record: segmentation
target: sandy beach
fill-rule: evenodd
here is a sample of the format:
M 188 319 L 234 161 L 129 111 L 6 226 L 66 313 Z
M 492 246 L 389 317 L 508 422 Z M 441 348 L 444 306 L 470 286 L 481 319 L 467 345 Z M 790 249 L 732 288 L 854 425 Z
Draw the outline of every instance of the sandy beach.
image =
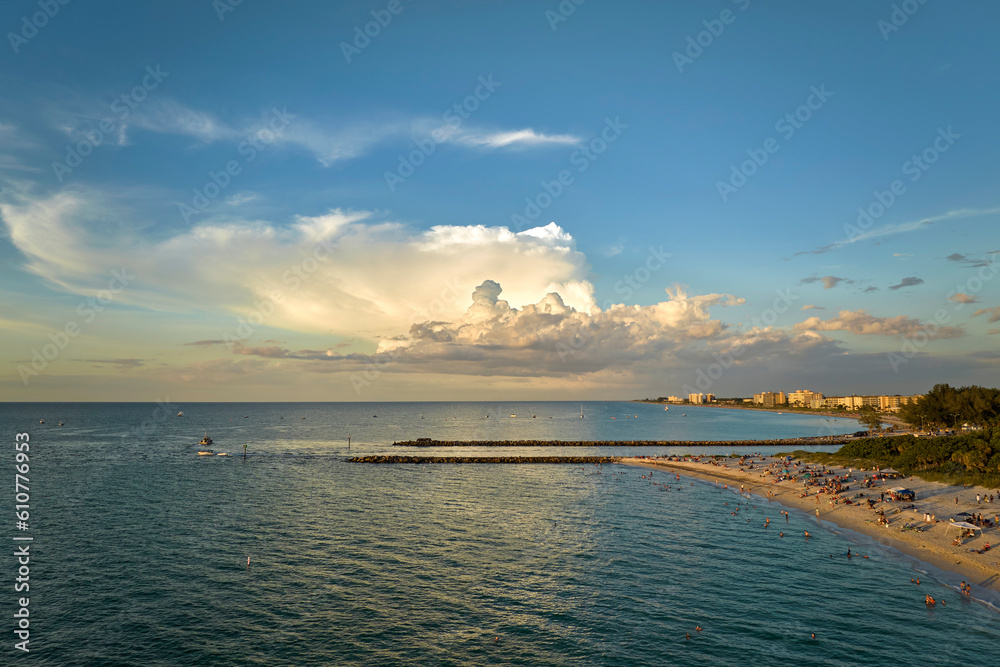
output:
M 794 462 L 785 466 L 777 457 L 747 456 L 741 466 L 739 458 L 702 457 L 622 458 L 620 463 L 668 470 L 728 486 L 794 508 L 862 534 L 939 568 L 960 574 L 971 584 L 1000 593 L 1000 532 L 995 524 L 1000 511 L 1000 490 L 975 487 L 952 486 L 911 477 L 876 481 L 872 487 L 866 489 L 861 481 L 875 472 Z M 994 524 L 957 545 L 952 544 L 960 530 L 950 526 L 951 520 L 964 521 L 971 519 L 968 514 L 980 515 Z M 821 486 L 805 486 L 806 479 L 816 479 L 821 482 L 846 475 L 849 479 L 840 483 L 850 488 L 837 493 L 817 493 Z M 916 493 L 914 501 L 894 501 L 882 493 L 893 487 L 904 487 Z M 803 478 L 806 471 L 829 471 L 825 476 Z M 776 480 L 786 468 L 793 479 Z M 879 510 L 883 512 L 887 524 L 880 524 Z M 925 521 L 925 515 L 934 516 L 936 521 Z M 875 502 L 873 508 L 866 502 L 869 498 Z M 771 521 L 780 519 L 777 510 Z M 992 545 L 988 551 L 982 551 L 987 544 Z M 987 501 L 991 493 L 994 502 Z

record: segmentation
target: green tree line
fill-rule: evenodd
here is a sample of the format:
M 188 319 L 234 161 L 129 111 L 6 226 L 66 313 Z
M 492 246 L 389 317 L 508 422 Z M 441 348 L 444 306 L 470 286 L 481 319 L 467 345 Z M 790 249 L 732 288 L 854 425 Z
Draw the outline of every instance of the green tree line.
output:
M 866 438 L 847 443 L 833 454 L 794 452 L 800 458 L 865 468 L 878 463 L 879 467 L 892 467 L 907 475 L 915 475 L 928 480 L 950 483 L 976 484 L 991 487 L 1000 487 L 1000 427 L 994 427 L 960 435 L 936 437 L 917 437 L 912 435 Z
M 979 426 L 1000 425 L 1000 389 L 973 386 L 954 388 L 947 384 L 938 384 L 929 392 L 916 402 L 902 406 L 898 414 L 900 418 L 913 426 L 934 427 L 951 427 L 956 424 L 968 423 Z

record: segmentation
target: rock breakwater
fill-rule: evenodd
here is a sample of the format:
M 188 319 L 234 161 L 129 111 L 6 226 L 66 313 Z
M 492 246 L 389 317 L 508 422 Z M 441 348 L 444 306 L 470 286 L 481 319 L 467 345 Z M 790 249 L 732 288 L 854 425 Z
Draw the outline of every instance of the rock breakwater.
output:
M 618 461 L 620 457 L 594 456 L 562 457 L 555 456 L 543 457 L 498 456 L 492 457 L 440 457 L 418 456 L 378 455 L 351 457 L 348 462 L 367 463 L 427 464 L 469 463 L 482 464 L 569 464 L 614 463 Z

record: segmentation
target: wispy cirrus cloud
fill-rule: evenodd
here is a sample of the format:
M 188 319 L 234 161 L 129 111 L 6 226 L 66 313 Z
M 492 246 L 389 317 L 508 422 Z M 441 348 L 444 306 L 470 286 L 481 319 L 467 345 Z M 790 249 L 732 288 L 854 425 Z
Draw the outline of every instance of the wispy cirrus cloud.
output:
M 837 241 L 808 251 L 801 251 L 794 253 L 791 257 L 810 254 L 825 254 L 860 242 L 878 238 L 889 237 L 921 230 L 940 222 L 1000 214 L 1000 208 L 980 209 L 970 209 L 964 208 L 954 210 L 935 216 L 931 216 L 912 221 L 884 226 L 854 235 L 841 241 Z
M 518 147 L 530 147 L 550 145 L 575 145 L 581 142 L 581 138 L 571 135 L 563 134 L 548 134 L 536 132 L 530 128 L 520 130 L 488 133 L 479 131 L 470 131 L 457 134 L 454 139 L 455 142 L 467 146 L 487 148 Z
M 234 140 L 252 131 L 250 123 L 246 123 L 242 128 L 235 127 L 217 118 L 214 114 L 193 109 L 171 99 L 159 100 L 154 99 L 146 102 L 124 122 L 126 128 L 133 127 L 153 132 L 191 137 L 207 143 L 228 140 Z
M 340 161 L 361 157 L 378 146 L 396 143 L 407 144 L 415 138 L 434 137 L 435 143 L 450 143 L 476 149 L 535 148 L 556 145 L 576 145 L 582 138 L 571 135 L 539 132 L 531 128 L 508 130 L 489 130 L 475 127 L 467 122 L 460 125 L 444 123 L 428 118 L 387 118 L 377 121 L 355 122 L 323 122 L 282 107 L 282 112 L 293 118 L 277 137 L 268 140 L 269 144 L 295 146 L 312 153 L 321 164 L 328 166 Z M 201 143 L 228 141 L 237 142 L 268 129 L 266 121 L 243 118 L 225 120 L 212 113 L 195 109 L 172 99 L 151 99 L 139 107 L 120 123 L 117 131 L 118 143 L 124 145 L 135 130 L 190 137 Z M 62 130 L 74 137 L 99 121 L 98 115 L 61 114 Z

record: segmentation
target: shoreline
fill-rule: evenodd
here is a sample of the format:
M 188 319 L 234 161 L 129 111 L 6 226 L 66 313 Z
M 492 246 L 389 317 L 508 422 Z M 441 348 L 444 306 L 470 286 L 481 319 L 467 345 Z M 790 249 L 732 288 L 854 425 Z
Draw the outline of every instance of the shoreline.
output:
M 635 400 L 630 402 L 651 405 L 683 406 L 696 408 L 701 407 L 753 411 L 775 413 L 781 414 L 832 417 L 857 421 L 861 415 L 857 412 L 849 412 L 815 411 L 811 409 L 803 409 L 793 406 L 784 406 L 777 408 L 769 408 L 757 406 L 711 403 L 696 405 L 673 403 L 667 403 L 639 400 Z M 910 431 L 910 426 L 894 414 L 879 414 L 882 421 Z
M 993 503 L 975 503 L 975 494 L 996 494 L 996 490 L 973 487 L 967 489 L 923 480 L 914 477 L 888 481 L 867 490 L 853 482 L 851 490 L 839 498 L 849 497 L 861 492 L 877 498 L 883 490 L 896 486 L 905 486 L 916 491 L 918 500 L 904 504 L 917 506 L 911 511 L 902 509 L 892 502 L 877 502 L 875 506 L 885 508 L 888 526 L 880 526 L 874 521 L 875 513 L 863 504 L 834 504 L 832 494 L 815 495 L 811 486 L 809 496 L 802 498 L 803 484 L 798 481 L 775 482 L 763 474 L 768 465 L 779 460 L 775 457 L 753 457 L 755 469 L 742 470 L 737 460 L 727 458 L 725 466 L 714 459 L 700 461 L 633 458 L 619 459 L 620 464 L 665 470 L 710 482 L 736 482 L 746 486 L 749 493 L 817 518 L 866 536 L 899 552 L 940 569 L 963 576 L 972 584 L 992 592 L 994 599 L 1000 591 L 1000 528 L 985 528 L 980 536 L 967 540 L 960 546 L 951 546 L 950 538 L 958 531 L 948 529 L 950 515 L 959 511 L 975 511 L 992 520 L 1000 511 L 1000 497 Z M 928 524 L 921 520 L 923 512 L 941 516 L 936 523 Z M 981 549 L 988 542 L 992 550 L 979 554 L 972 552 L 971 548 Z M 826 468 L 837 474 L 847 474 L 848 468 Z M 917 530 L 901 530 L 907 524 L 917 526 Z M 947 502 L 953 498 L 961 499 L 957 506 Z

